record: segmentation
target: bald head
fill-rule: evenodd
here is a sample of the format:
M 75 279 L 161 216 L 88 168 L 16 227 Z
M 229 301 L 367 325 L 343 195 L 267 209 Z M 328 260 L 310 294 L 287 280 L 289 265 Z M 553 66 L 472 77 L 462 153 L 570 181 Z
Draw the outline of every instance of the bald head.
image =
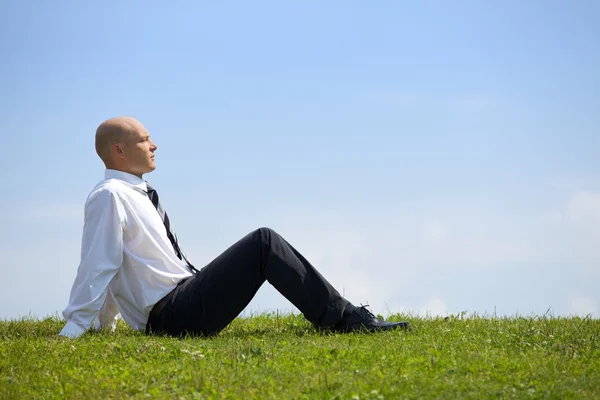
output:
M 140 176 L 144 173 L 152 171 L 155 167 L 154 160 L 154 152 L 157 147 L 150 139 L 149 134 L 141 123 L 134 118 L 124 116 L 109 119 L 100 124 L 96 130 L 95 145 L 97 153 L 104 163 L 107 168 L 120 170 Z
M 111 157 L 111 150 L 115 144 L 124 143 L 128 141 L 141 125 L 139 121 L 131 117 L 117 117 L 106 120 L 98 126 L 96 133 L 95 142 L 96 152 L 105 164 L 110 163 Z

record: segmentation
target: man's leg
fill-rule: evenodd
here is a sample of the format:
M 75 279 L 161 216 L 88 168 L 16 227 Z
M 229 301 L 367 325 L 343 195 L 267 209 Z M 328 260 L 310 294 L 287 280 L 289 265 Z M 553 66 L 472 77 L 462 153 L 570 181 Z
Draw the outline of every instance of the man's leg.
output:
M 332 286 L 307 260 L 276 232 L 267 228 L 261 228 L 247 235 L 228 249 L 196 274 L 180 285 L 170 294 L 165 306 L 158 316 L 152 313 L 149 322 L 151 331 L 161 331 L 174 335 L 186 333 L 210 335 L 218 333 L 240 314 L 252 299 L 265 280 L 270 283 L 295 306 L 299 309 L 310 322 L 319 327 L 330 327 L 355 310 L 354 306 L 341 296 Z

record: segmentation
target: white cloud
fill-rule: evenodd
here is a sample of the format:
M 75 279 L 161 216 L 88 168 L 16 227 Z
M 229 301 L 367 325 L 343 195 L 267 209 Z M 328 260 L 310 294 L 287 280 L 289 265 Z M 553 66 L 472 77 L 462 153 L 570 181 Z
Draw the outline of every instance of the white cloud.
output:
M 411 315 L 425 317 L 444 317 L 449 315 L 448 309 L 444 301 L 438 296 L 433 296 L 422 302 L 417 303 L 412 306 L 403 305 L 399 306 L 398 310 L 394 310 L 394 312 L 405 313 Z
M 435 279 L 436 272 L 451 268 L 456 274 L 457 279 L 471 268 L 498 268 L 521 265 L 525 274 L 533 268 L 546 270 L 550 281 L 559 270 L 569 269 L 572 277 L 596 267 L 600 259 L 600 192 L 576 192 L 566 201 L 536 215 L 510 214 L 501 215 L 489 210 L 473 210 L 468 207 L 437 207 L 435 217 L 425 211 L 418 213 L 397 211 L 383 220 L 367 215 L 339 215 L 334 219 L 305 216 L 296 218 L 286 217 L 285 231 L 293 235 L 289 238 L 329 279 L 353 301 L 369 303 L 375 310 L 400 311 L 400 304 L 410 307 L 414 312 L 444 315 L 449 311 L 441 297 L 433 297 L 424 303 L 419 292 L 429 290 L 428 286 L 403 290 L 418 282 L 428 281 L 423 275 L 425 269 Z M 548 300 L 566 311 L 570 306 L 558 298 Z M 460 304 L 461 309 L 477 309 L 477 304 Z M 526 309 L 528 299 L 513 300 L 523 304 L 519 309 Z M 455 287 L 460 288 L 460 282 L 454 282 Z M 507 276 L 507 280 L 519 278 Z
M 27 220 L 52 219 L 58 219 L 63 220 L 67 219 L 72 220 L 81 220 L 83 223 L 84 211 L 84 206 L 81 204 L 41 204 L 15 211 L 19 217 Z
M 584 177 L 576 176 L 565 176 L 567 175 L 556 178 L 553 182 L 549 183 L 552 188 L 569 193 L 577 192 L 585 188 L 596 186 L 596 181 L 593 179 Z
M 567 215 L 570 222 L 576 226 L 590 229 L 595 233 L 600 233 L 600 193 L 585 191 L 577 191 L 571 198 L 567 207 Z
M 40 240 L 36 240 L 35 251 L 30 251 L 30 243 L 9 243 L 10 247 L 0 246 L 3 254 L 15 254 L 16 256 L 4 258 L 0 262 L 0 272 L 7 276 L 11 278 L 0 280 L 0 319 L 7 318 L 16 318 L 30 314 L 39 317 L 44 317 L 61 311 L 66 307 L 71 286 L 75 277 L 78 265 L 80 250 L 78 238 L 74 236 L 70 237 L 51 236 Z
M 539 221 L 543 228 L 559 228 L 562 224 L 564 219 L 562 213 L 556 209 L 552 209 L 541 213 L 539 217 Z
M 341 292 L 352 302 L 369 304 L 375 313 L 407 311 L 435 315 L 445 315 L 448 311 L 447 304 L 469 310 L 479 307 L 478 299 L 456 303 L 456 299 L 428 284 L 442 275 L 447 276 L 452 270 L 452 285 L 462 291 L 461 280 L 473 269 L 520 265 L 525 269 L 544 263 L 572 269 L 574 274 L 585 268 L 597 268 L 600 261 L 600 193 L 579 191 L 572 194 L 568 200 L 526 217 L 518 214 L 501 214 L 494 210 L 475 209 L 472 204 L 437 204 L 415 210 L 404 210 L 400 208 L 375 208 L 356 214 L 350 212 L 320 213 L 295 209 L 265 210 L 228 216 L 221 224 L 224 228 L 217 236 L 206 239 L 204 232 L 192 227 L 183 235 L 188 253 L 196 264 L 202 266 L 247 232 L 265 224 L 274 228 L 293 245 Z M 62 309 L 77 265 L 82 217 L 82 206 L 64 205 L 51 205 L 29 211 L 29 223 L 35 223 L 41 233 L 45 226 L 54 226 L 54 219 L 65 219 L 63 243 L 50 246 L 41 259 L 9 257 L 16 252 L 6 251 L 5 269 L 24 260 L 23 271 L 42 269 L 61 271 L 61 289 L 53 294 L 61 302 L 36 306 L 34 298 L 27 305 L 27 309 Z M 598 298 L 575 298 L 570 304 L 558 298 L 547 300 L 553 304 L 563 303 L 565 311 L 570 308 L 580 313 L 590 310 L 598 313 Z M 261 298 L 260 309 L 291 309 L 289 302 L 277 293 L 268 291 L 268 296 Z M 530 303 L 523 297 L 518 309 L 526 309 Z M 572 288 L 574 293 L 586 293 L 577 285 Z M 424 290 L 436 295 L 423 298 Z M 553 279 L 551 269 L 546 279 Z
M 447 308 L 444 302 L 438 297 L 435 297 L 428 300 L 425 305 L 419 308 L 417 312 L 419 315 L 435 317 L 436 316 L 447 316 L 448 314 Z
M 593 317 L 600 317 L 599 306 L 598 301 L 579 296 L 571 299 L 570 306 L 570 313 L 579 316 L 584 317 L 590 315 Z
M 431 218 L 426 220 L 423 227 L 423 233 L 425 241 L 433 245 L 437 244 L 443 241 L 444 237 L 445 229 L 444 224 L 440 219 Z
M 568 246 L 567 250 L 574 261 L 589 263 L 600 263 L 600 193 L 596 192 L 580 191 L 572 195 L 565 212 L 565 217 L 568 225 L 567 228 L 565 244 Z

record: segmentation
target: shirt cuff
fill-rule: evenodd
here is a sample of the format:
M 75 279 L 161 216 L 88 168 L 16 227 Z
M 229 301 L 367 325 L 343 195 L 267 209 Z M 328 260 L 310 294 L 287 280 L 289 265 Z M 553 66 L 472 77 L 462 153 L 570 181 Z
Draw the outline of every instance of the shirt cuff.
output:
M 85 329 L 78 325 L 74 322 L 72 321 L 68 321 L 64 327 L 59 334 L 59 335 L 64 336 L 71 338 L 76 338 L 80 336 L 88 330 L 86 329 Z
M 114 332 L 116 329 L 118 315 L 107 321 L 102 321 L 101 322 L 99 318 L 96 318 L 94 324 L 93 329 L 96 331 L 104 330 L 106 329 L 110 331 L 110 332 Z

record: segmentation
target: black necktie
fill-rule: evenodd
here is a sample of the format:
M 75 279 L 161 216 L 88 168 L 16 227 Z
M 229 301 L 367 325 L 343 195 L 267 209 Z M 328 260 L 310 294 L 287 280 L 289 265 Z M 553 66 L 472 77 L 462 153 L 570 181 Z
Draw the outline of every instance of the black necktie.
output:
M 172 244 L 176 254 L 179 259 L 185 262 L 190 269 L 195 273 L 199 271 L 189 262 L 189 261 L 181 250 L 178 243 L 177 238 L 174 232 L 172 231 L 169 218 L 165 210 L 160 203 L 158 194 L 156 190 L 147 183 L 147 194 L 153 204 L 157 210 L 164 223 L 167 233 L 167 235 Z

